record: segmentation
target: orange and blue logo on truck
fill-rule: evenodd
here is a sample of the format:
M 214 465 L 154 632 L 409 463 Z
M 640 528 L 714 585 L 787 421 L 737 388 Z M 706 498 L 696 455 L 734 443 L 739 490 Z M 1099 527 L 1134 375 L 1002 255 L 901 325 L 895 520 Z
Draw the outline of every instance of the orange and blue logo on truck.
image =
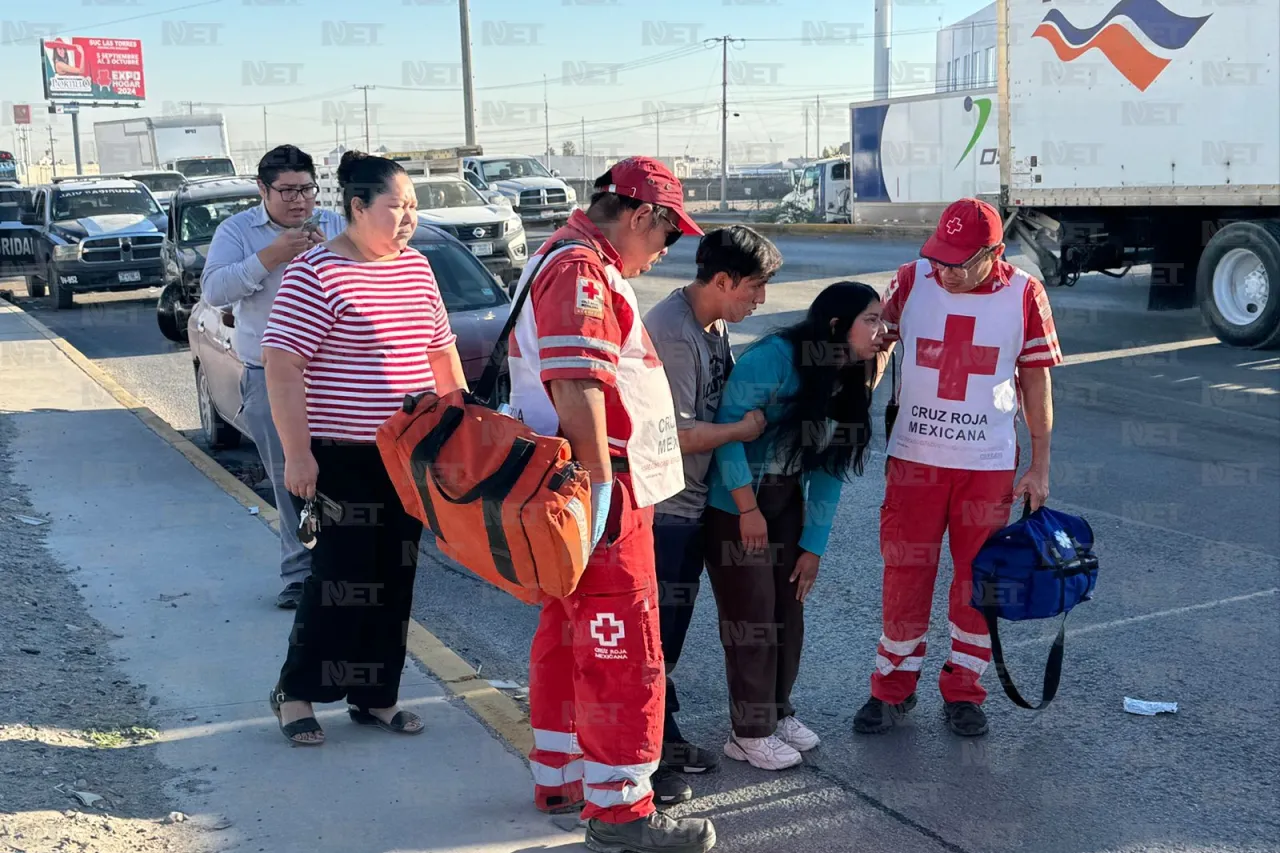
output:
M 1187 17 L 1174 13 L 1158 0 L 1120 0 L 1096 25 L 1085 29 L 1078 28 L 1058 9 L 1049 10 L 1032 35 L 1041 38 L 1050 44 L 1060 60 L 1068 64 L 1093 49 L 1098 49 L 1118 72 L 1141 91 L 1145 91 L 1173 60 L 1156 52 L 1135 35 L 1134 28 L 1149 43 L 1164 52 L 1174 53 L 1186 47 L 1211 16 Z

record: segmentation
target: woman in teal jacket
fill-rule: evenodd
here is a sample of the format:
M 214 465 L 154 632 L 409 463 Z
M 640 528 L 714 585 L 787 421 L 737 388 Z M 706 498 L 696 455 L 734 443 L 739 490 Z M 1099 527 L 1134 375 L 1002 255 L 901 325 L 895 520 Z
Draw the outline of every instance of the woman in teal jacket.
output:
M 803 604 L 815 581 L 845 479 L 851 473 L 862 474 L 864 455 L 871 436 L 870 398 L 876 380 L 874 367 L 883 329 L 879 295 L 870 285 L 842 281 L 822 290 L 801 322 L 761 339 L 746 350 L 730 372 L 715 422 L 734 423 L 752 409 L 763 409 L 769 425 L 758 440 L 729 443 L 716 449 L 705 516 L 708 572 L 718 607 L 731 702 L 732 731 L 724 748 L 727 757 L 776 771 L 802 762 L 800 752 L 817 746 L 820 738 L 796 719 L 789 698 L 798 671 L 803 637 Z

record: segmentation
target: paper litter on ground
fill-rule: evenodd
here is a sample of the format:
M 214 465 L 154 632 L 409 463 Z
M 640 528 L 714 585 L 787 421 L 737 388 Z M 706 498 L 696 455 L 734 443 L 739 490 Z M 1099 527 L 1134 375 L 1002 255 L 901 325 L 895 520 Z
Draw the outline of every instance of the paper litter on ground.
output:
M 1177 703 L 1148 701 L 1124 697 L 1124 710 L 1129 713 L 1147 716 L 1154 716 L 1160 713 L 1176 713 L 1178 709 Z

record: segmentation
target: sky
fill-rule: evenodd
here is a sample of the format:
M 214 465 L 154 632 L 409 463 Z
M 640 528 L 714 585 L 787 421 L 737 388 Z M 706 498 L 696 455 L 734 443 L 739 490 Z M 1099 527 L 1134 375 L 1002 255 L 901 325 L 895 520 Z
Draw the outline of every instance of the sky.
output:
M 609 157 L 631 153 L 719 158 L 722 45 L 703 41 L 731 35 L 728 94 L 730 162 L 763 162 L 806 154 L 806 111 L 809 154 L 848 140 L 848 104 L 873 96 L 873 0 L 470 0 L 477 142 L 489 153 L 544 153 L 546 134 L 558 153 L 567 140 Z M 410 148 L 458 145 L 465 141 L 458 0 L 7 0 L 0 1 L 0 148 L 15 148 L 11 104 L 33 104 L 32 153 L 47 149 L 51 121 L 59 158 L 71 160 L 70 117 L 49 115 L 42 96 L 38 40 L 51 35 L 142 39 L 147 98 L 141 109 L 86 109 L 80 115 L 82 151 L 91 160 L 93 122 L 144 115 L 218 111 L 226 116 L 233 149 L 293 142 L 319 155 L 341 143 L 365 147 L 363 97 L 369 97 L 370 147 Z M 990 0 L 895 0 L 893 19 L 894 96 L 931 92 L 937 30 L 979 10 Z

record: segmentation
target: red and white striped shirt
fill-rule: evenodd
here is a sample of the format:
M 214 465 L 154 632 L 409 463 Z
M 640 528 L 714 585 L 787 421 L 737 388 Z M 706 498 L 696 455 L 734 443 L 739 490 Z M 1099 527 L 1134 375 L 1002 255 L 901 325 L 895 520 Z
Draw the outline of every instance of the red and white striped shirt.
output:
M 291 352 L 307 360 L 305 375 L 308 422 L 312 437 L 373 442 L 379 426 L 401 407 L 405 395 L 435 388 L 435 380 L 427 355 L 447 348 L 455 342 L 443 301 L 427 258 L 413 248 L 405 248 L 394 261 L 357 262 L 319 245 L 293 260 L 286 269 L 263 336 L 262 346 Z

